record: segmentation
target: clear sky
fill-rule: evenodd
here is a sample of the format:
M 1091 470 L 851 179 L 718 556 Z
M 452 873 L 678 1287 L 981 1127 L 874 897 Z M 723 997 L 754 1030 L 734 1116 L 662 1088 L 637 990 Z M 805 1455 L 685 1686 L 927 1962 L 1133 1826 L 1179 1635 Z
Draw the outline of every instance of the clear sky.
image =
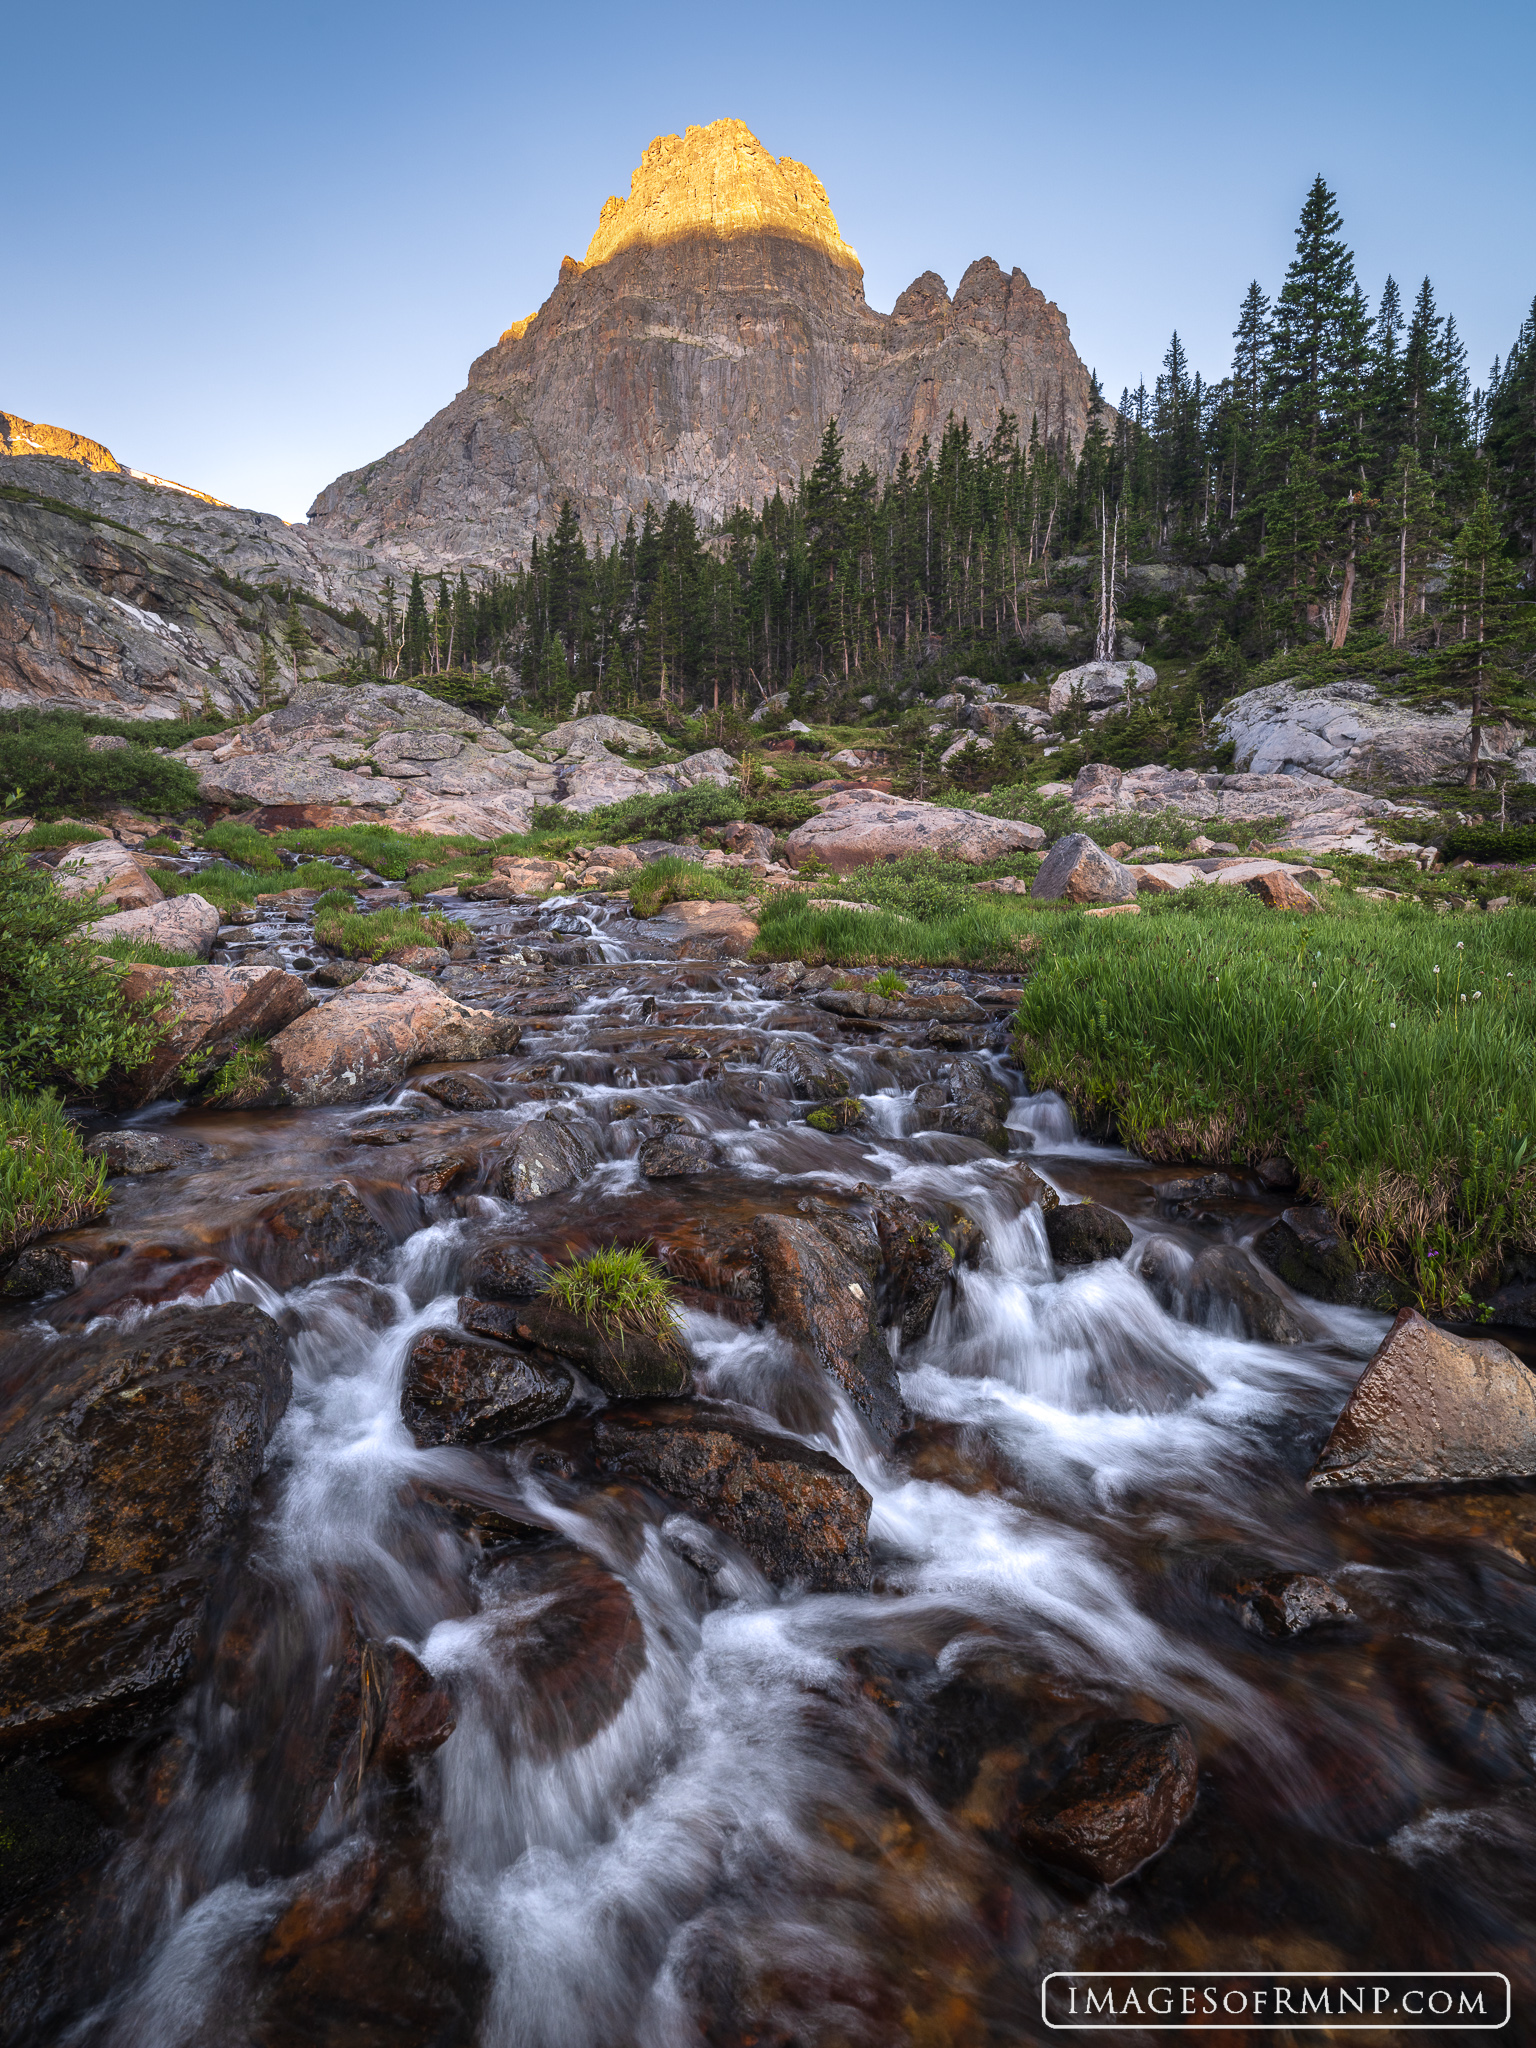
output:
M 1226 373 L 1238 301 L 1250 278 L 1279 285 L 1305 189 L 1319 169 L 1335 190 L 1371 298 L 1391 270 L 1408 300 L 1426 272 L 1461 327 L 1478 383 L 1536 296 L 1536 8 L 1527 0 L 1465 0 L 1455 9 L 1407 0 L 1292 0 L 1285 6 L 1008 4 L 703 6 L 495 5 L 486 0 L 246 5 L 57 1 L 10 12 L 0 168 L 10 251 L 0 292 L 0 407 L 102 438 L 123 461 L 298 520 L 320 486 L 404 440 L 462 387 L 470 360 L 549 294 L 563 253 L 583 254 L 605 196 L 620 191 L 651 137 L 732 114 L 820 175 L 878 309 L 929 267 L 954 285 L 977 255 L 1018 266 L 1067 313 L 1075 343 L 1111 397 L 1157 369 L 1173 327 L 1208 377 Z

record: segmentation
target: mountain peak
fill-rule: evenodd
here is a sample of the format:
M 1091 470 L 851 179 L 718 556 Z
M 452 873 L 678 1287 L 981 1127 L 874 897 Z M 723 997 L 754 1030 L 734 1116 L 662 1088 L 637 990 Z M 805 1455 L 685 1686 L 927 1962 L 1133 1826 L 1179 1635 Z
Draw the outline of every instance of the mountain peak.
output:
M 720 240 L 765 234 L 787 237 L 823 251 L 841 265 L 863 274 L 856 253 L 843 240 L 822 183 L 808 168 L 787 157 L 775 158 L 743 122 L 729 118 L 654 139 L 632 175 L 629 198 L 610 197 L 604 205 L 582 266 L 586 270 L 634 247 L 655 247 L 686 236 L 708 235 Z

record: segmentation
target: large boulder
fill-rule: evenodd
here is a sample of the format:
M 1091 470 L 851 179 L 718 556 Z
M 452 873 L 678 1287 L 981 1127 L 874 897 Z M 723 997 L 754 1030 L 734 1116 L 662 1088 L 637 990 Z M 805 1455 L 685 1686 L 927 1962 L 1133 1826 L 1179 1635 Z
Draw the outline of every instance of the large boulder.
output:
M 515 1050 L 521 1029 L 515 1021 L 458 1003 L 427 980 L 395 965 L 374 966 L 331 1000 L 300 1017 L 270 1041 L 266 1066 L 252 1087 L 255 1100 L 298 1107 L 363 1101 L 397 1087 L 412 1067 L 433 1060 L 479 1061 Z
M 1112 710 L 1125 706 L 1135 693 L 1148 691 L 1156 685 L 1156 671 L 1144 662 L 1092 661 L 1061 672 L 1051 685 L 1048 701 L 1049 715 L 1055 717 L 1068 710 L 1075 696 L 1087 712 Z
M 1347 1303 L 1359 1300 L 1361 1268 L 1349 1244 L 1325 1207 L 1313 1204 L 1289 1207 L 1254 1239 L 1253 1250 L 1294 1292 L 1325 1301 Z
M 1098 847 L 1097 843 L 1085 834 L 1073 833 L 1058 841 L 1045 858 L 1031 886 L 1031 897 L 1040 901 L 1062 901 L 1085 904 L 1130 902 L 1138 891 L 1134 872 Z
M 633 753 L 651 753 L 665 750 L 666 741 L 646 728 L 612 715 L 594 714 L 564 722 L 545 734 L 540 744 L 547 752 L 586 755 L 617 748 Z
M 150 871 L 124 846 L 115 839 L 103 839 L 72 848 L 59 861 L 54 871 L 55 885 L 66 895 L 95 899 L 100 905 L 119 911 L 138 909 L 163 901 L 163 892 Z
M 596 1456 L 601 1469 L 639 1480 L 697 1514 L 732 1538 L 776 1586 L 796 1584 L 814 1591 L 867 1591 L 872 1580 L 867 1530 L 872 1500 L 856 1479 L 834 1459 L 797 1441 L 753 1427 L 730 1414 L 678 1402 L 653 1407 L 611 1410 L 601 1416 L 592 1431 Z
M 869 1261 L 861 1263 L 811 1220 L 784 1216 L 761 1216 L 754 1222 L 752 1236 L 761 1278 L 765 1314 L 780 1333 L 808 1353 L 848 1395 L 877 1440 L 888 1447 L 909 1420 L 886 1340 L 876 1321 L 874 1276 L 878 1268 L 878 1241 L 872 1232 Z
M 788 860 L 797 868 L 814 859 L 836 872 L 848 872 L 872 862 L 898 859 L 911 853 L 930 852 L 971 864 L 984 864 L 1021 851 L 1037 851 L 1045 846 L 1045 835 L 1039 827 L 1020 821 L 991 818 L 978 813 L 881 795 L 851 792 L 829 802 L 828 807 L 792 831 L 785 840 Z
M 158 1010 L 169 1026 L 147 1062 L 112 1087 L 113 1102 L 124 1110 L 140 1107 L 208 1073 L 239 1044 L 279 1033 L 313 1007 L 318 999 L 297 976 L 275 967 L 137 966 L 130 969 L 122 981 L 122 997 L 132 1005 Z
M 111 1738 L 167 1704 L 191 1674 L 213 1581 L 240 1536 L 270 1437 L 289 1399 L 291 1376 L 282 1335 L 270 1317 L 246 1303 L 211 1307 L 172 1307 L 131 1327 L 112 1324 L 38 1347 L 29 1379 L 7 1415 L 0 1462 L 0 1745 L 49 1746 L 79 1735 Z
M 1488 1338 L 1451 1337 L 1407 1307 L 1400 1312 L 1357 1383 L 1309 1475 L 1307 1485 L 1314 1490 L 1446 1483 L 1536 1476 L 1536 1378 L 1509 1349 Z
M 218 909 L 198 894 L 189 894 L 163 900 L 146 906 L 120 911 L 94 922 L 88 929 L 92 939 L 126 938 L 194 956 L 197 960 L 208 961 L 223 921 Z
M 1120 1215 L 1098 1203 L 1087 1201 L 1069 1205 L 1059 1204 L 1043 1214 L 1046 1232 L 1054 1261 L 1063 1267 L 1080 1267 L 1123 1256 L 1132 1243 L 1132 1233 Z
M 1106 764 L 1088 764 L 1068 791 L 1044 785 L 1038 793 L 1071 793 L 1075 813 L 1086 820 L 1106 812 L 1153 813 L 1171 809 L 1186 817 L 1228 824 L 1269 820 L 1280 814 L 1288 820 L 1286 845 L 1314 852 L 1358 852 L 1390 858 L 1411 857 L 1413 845 L 1386 839 L 1376 830 L 1376 820 L 1432 816 L 1423 806 L 1400 804 L 1345 788 L 1327 778 L 1299 770 L 1287 775 L 1178 770 L 1152 764 L 1123 772 Z
M 257 805 L 322 804 L 350 808 L 391 807 L 400 802 L 401 786 L 392 779 L 341 770 L 299 754 L 241 753 L 216 763 L 213 756 L 189 756 L 187 764 L 199 774 L 199 797 L 205 803 L 243 811 Z
M 493 1443 L 527 1431 L 557 1417 L 567 1405 L 574 1385 L 570 1374 L 560 1362 L 456 1330 L 433 1329 L 416 1337 L 407 1356 L 402 1393 L 402 1415 L 418 1446 Z
M 502 1150 L 495 1191 L 506 1200 L 525 1202 L 538 1200 L 574 1184 L 592 1170 L 598 1158 L 595 1128 L 566 1119 L 549 1116 L 520 1126 Z
M 681 1343 L 675 1333 L 612 1325 L 572 1313 L 545 1294 L 525 1302 L 480 1304 L 475 1309 L 461 1303 L 461 1319 L 471 1323 L 479 1334 L 494 1334 L 506 1342 L 531 1346 L 558 1359 L 568 1360 L 612 1397 L 633 1399 L 675 1396 L 689 1391 L 690 1371 Z

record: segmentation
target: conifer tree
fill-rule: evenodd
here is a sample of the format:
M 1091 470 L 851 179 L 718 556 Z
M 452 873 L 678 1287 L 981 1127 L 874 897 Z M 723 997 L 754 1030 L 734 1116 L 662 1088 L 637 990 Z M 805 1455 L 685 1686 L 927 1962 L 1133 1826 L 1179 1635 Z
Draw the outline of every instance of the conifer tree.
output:
M 1459 637 L 1450 644 L 1440 674 L 1468 704 L 1471 712 L 1468 787 L 1477 787 L 1483 729 L 1489 710 L 1498 708 L 1522 688 L 1519 677 L 1506 669 L 1501 658 L 1509 644 L 1515 581 L 1501 529 L 1488 493 L 1484 490 L 1455 538 L 1446 598 L 1454 632 L 1459 626 Z
M 295 687 L 299 685 L 301 666 L 315 643 L 303 619 L 297 599 L 291 595 L 283 630 L 283 640 L 292 661 Z
M 414 677 L 427 671 L 430 659 L 430 624 L 420 571 L 413 571 L 404 620 L 402 666 L 407 677 Z
M 267 637 L 264 633 L 259 639 L 256 662 L 256 684 L 258 710 L 265 711 L 268 707 L 271 688 L 279 669 L 278 658 Z

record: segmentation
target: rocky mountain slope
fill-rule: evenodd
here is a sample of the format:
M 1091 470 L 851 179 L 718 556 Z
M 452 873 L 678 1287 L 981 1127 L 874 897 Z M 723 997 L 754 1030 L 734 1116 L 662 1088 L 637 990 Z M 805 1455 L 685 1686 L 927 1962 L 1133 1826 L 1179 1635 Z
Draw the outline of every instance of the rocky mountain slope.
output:
M 276 638 L 286 612 L 287 588 L 308 595 L 303 620 L 316 642 L 316 663 L 331 668 L 360 652 L 362 640 L 344 616 L 360 603 L 372 609 L 377 580 L 360 554 L 316 546 L 300 527 L 122 469 L 100 443 L 5 416 L 7 461 L 0 463 L 0 708 L 53 703 L 116 714 L 173 717 L 208 700 L 228 715 L 256 702 L 255 668 L 260 637 Z
M 310 527 L 328 543 L 373 549 L 404 566 L 511 563 L 553 526 L 562 496 L 570 495 L 586 527 L 614 539 L 646 500 L 687 499 L 704 518 L 765 498 L 813 464 L 826 420 L 838 417 L 850 462 L 886 473 L 927 434 L 936 440 L 950 411 L 986 432 L 1003 406 L 1046 435 L 1082 443 L 1090 395 L 1088 373 L 1072 346 L 1065 317 L 1016 268 L 1007 274 L 989 257 L 971 264 L 952 299 L 935 273 L 923 273 L 884 316 L 866 305 L 860 261 L 843 239 L 821 183 L 803 165 L 774 157 L 740 121 L 725 120 L 653 141 L 633 175 L 629 197 L 608 199 L 583 262 L 566 256 L 550 298 L 472 365 L 466 389 L 404 446 L 329 485 L 310 510 Z

